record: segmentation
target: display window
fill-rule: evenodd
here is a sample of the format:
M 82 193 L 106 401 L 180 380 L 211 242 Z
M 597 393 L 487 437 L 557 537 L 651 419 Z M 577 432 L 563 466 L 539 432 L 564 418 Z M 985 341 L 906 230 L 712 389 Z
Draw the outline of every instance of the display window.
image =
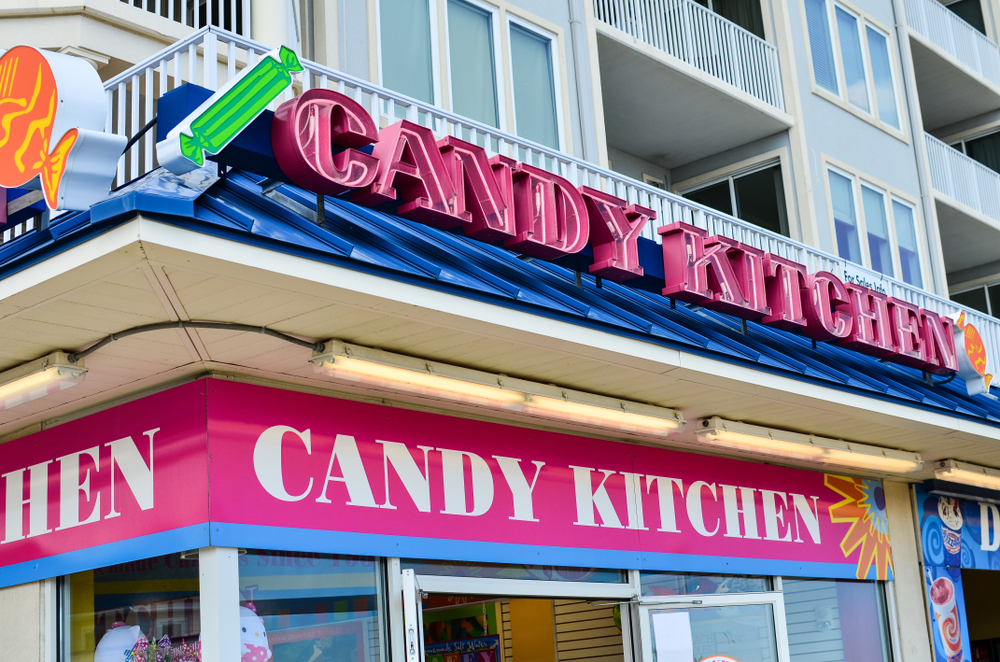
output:
M 403 559 L 250 549 L 230 551 L 238 576 L 239 634 L 241 662 L 519 662 L 599 659 L 603 662 L 804 662 L 890 662 L 892 657 L 885 582 L 626 570 L 556 566 Z M 199 552 L 190 551 L 82 572 L 60 579 L 64 648 L 60 659 L 75 662 L 201 662 Z
M 199 660 L 200 610 L 199 566 L 196 554 L 170 554 L 71 574 L 61 579 L 61 603 L 67 607 L 62 614 L 65 635 L 61 659 L 73 662 L 115 662 L 119 660 L 138 662 L 192 662 Z
M 242 659 L 246 662 L 378 662 L 385 659 L 381 577 L 380 562 L 373 557 L 349 556 L 296 552 L 252 550 L 239 556 L 239 579 L 241 622 L 248 621 L 241 626 Z M 259 623 L 263 630 L 253 629 Z

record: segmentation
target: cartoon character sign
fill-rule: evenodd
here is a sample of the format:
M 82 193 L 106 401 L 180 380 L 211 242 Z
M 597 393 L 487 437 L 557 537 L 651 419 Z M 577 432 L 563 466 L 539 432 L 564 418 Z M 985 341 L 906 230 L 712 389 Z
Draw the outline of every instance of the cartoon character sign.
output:
M 265 628 L 262 618 L 257 615 L 255 606 L 251 603 L 247 603 L 247 606 L 240 606 L 241 644 L 241 662 L 265 662 L 272 658 L 272 652 L 269 645 Z
M 117 621 L 107 633 L 102 637 L 95 650 L 94 662 L 130 662 L 133 658 L 133 652 L 138 642 L 145 639 L 139 626 L 127 626 L 123 623 Z
M 62 54 L 42 51 L 28 46 L 16 46 L 0 56 L 0 186 L 40 188 L 50 209 L 84 210 L 106 197 L 127 138 L 104 133 L 107 104 L 102 82 L 96 71 L 85 60 Z

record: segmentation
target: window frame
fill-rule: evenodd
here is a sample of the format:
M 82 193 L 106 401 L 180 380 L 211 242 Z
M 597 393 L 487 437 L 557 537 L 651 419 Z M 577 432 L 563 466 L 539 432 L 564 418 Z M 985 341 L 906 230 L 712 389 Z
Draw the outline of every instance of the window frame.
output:
M 566 142 L 562 100 L 562 83 L 560 73 L 560 55 L 558 35 L 542 27 L 507 11 L 504 30 L 507 46 L 507 55 L 506 64 L 510 82 L 510 105 L 511 115 L 509 124 L 510 132 L 525 140 L 529 140 L 518 133 L 517 128 L 516 94 L 514 92 L 514 80 L 513 53 L 511 33 L 511 25 L 516 25 L 525 30 L 549 40 L 551 64 L 553 76 L 553 92 L 555 100 L 556 130 L 558 146 L 554 148 L 561 152 L 565 151 Z M 542 145 L 551 149 L 553 147 Z
M 905 143 L 909 143 L 904 104 L 899 85 L 901 64 L 893 54 L 898 52 L 894 34 L 881 23 L 862 10 L 844 0 L 824 0 L 830 39 L 833 47 L 834 66 L 839 92 L 835 93 L 817 84 L 813 64 L 812 44 L 808 35 L 808 27 L 804 10 L 802 14 L 803 28 L 806 42 L 811 92 L 839 106 L 859 118 L 895 137 Z M 856 19 L 864 64 L 865 81 L 870 107 L 869 111 L 865 111 L 848 100 L 845 74 L 840 43 L 839 27 L 836 22 L 836 10 L 838 6 Z M 874 73 L 872 69 L 870 49 L 866 31 L 868 26 L 886 38 L 890 67 L 890 74 L 900 127 L 896 128 L 880 119 L 878 109 L 878 102 L 874 90 Z
M 787 190 L 786 173 L 783 160 L 779 154 L 744 167 L 735 169 L 715 177 L 706 178 L 690 186 L 674 188 L 674 192 L 684 197 L 693 192 L 716 185 L 724 181 L 728 182 L 731 208 L 734 210 L 732 216 L 743 221 L 739 214 L 735 189 L 734 180 L 777 165 L 781 170 L 783 189 Z M 791 224 L 788 213 L 787 191 L 782 201 L 785 206 L 785 234 L 778 234 L 786 238 L 791 238 Z M 768 232 L 766 228 L 754 225 L 758 229 Z
M 898 202 L 912 211 L 917 255 L 921 281 L 920 289 L 924 289 L 927 276 L 926 252 L 922 231 L 923 225 L 917 202 L 899 191 L 864 174 L 850 170 L 824 156 L 823 161 L 828 214 L 831 237 L 835 254 L 850 264 L 914 287 L 903 280 L 895 215 L 892 208 L 892 201 Z M 828 174 L 831 171 L 851 181 L 860 247 L 863 263 L 858 264 L 840 256 L 840 247 L 837 237 L 833 211 L 833 203 Z M 861 187 L 866 187 L 882 195 L 891 250 L 892 274 L 881 274 L 872 267 L 868 237 L 868 229 L 862 202 Z
M 503 52 L 501 34 L 501 23 L 499 7 L 485 3 L 480 0 L 458 0 L 490 14 L 492 26 L 492 44 L 494 71 L 494 82 L 496 86 L 497 94 L 496 98 L 498 123 L 497 130 L 507 132 L 505 80 L 503 74 Z M 448 109 L 454 113 L 454 89 L 451 62 L 449 4 L 450 0 L 444 0 L 444 37 L 445 63 L 444 67 L 448 88 Z
M 433 98 L 432 105 L 440 107 L 442 98 L 440 74 L 441 69 L 439 49 L 440 51 L 438 4 L 437 0 L 426 0 L 429 10 L 431 65 Z M 383 65 L 383 41 L 381 31 L 381 0 L 374 0 L 374 12 L 378 83 L 380 87 L 385 87 Z

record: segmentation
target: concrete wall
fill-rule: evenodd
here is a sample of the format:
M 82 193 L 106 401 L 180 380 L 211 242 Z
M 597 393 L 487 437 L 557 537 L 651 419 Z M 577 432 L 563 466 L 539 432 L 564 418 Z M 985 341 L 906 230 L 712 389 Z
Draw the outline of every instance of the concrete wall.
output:
M 4 624 L 0 637 L 0 662 L 48 662 L 43 655 L 45 645 L 43 625 L 44 619 L 44 585 L 41 581 L 28 584 L 0 589 L 0 623 Z
M 928 626 L 928 614 L 924 597 L 925 589 L 922 565 L 918 551 L 910 484 L 885 481 L 884 486 L 886 513 L 892 545 L 895 579 L 893 586 L 895 592 L 896 618 L 898 629 L 898 646 L 902 659 L 898 662 L 931 662 L 931 642 Z

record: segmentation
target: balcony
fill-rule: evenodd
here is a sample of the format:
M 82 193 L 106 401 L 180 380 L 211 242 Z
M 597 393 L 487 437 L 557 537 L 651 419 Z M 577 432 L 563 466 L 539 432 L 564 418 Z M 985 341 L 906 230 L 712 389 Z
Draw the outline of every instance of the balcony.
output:
M 606 133 L 609 146 L 671 168 L 786 130 L 793 122 L 785 112 L 776 47 L 691 0 L 594 0 Z
M 1000 255 L 996 250 L 1000 237 L 1000 174 L 978 162 L 930 135 L 925 135 L 945 263 L 950 282 L 959 283 L 984 275 L 1000 272 Z
M 568 155 L 426 104 L 318 64 L 302 60 L 306 72 L 297 91 L 319 87 L 336 90 L 351 97 L 367 108 L 380 127 L 404 118 L 430 128 L 440 137 L 453 136 L 484 146 L 490 155 L 500 154 L 535 165 L 565 177 L 575 185 L 587 185 L 654 210 L 657 218 L 644 229 L 644 237 L 658 242 L 657 227 L 682 221 L 806 265 L 811 272 L 828 271 L 841 276 L 849 273 L 885 283 L 888 294 L 942 314 L 952 314 L 963 310 L 976 325 L 991 351 L 1000 351 L 1000 321 L 905 283 L 890 279 L 788 238 Z M 153 114 L 152 91 L 161 94 L 188 81 L 217 89 L 240 69 L 266 53 L 271 47 L 213 28 L 205 28 L 106 83 L 108 107 L 114 111 L 109 119 L 109 130 L 130 137 L 136 135 Z M 154 131 L 142 135 L 120 162 L 117 186 L 131 180 L 156 167 Z M 995 213 L 1000 214 L 1000 199 L 995 199 Z M 146 90 L 150 93 L 140 98 L 139 90 Z
M 26 44 L 79 56 L 92 62 L 104 79 L 110 77 L 207 25 L 212 25 L 241 34 L 249 34 L 250 0 L 6 0 L 0 3 L 0 45 Z
M 932 130 L 1000 109 L 1000 49 L 997 44 L 935 0 L 904 0 L 904 3 L 922 115 L 925 129 Z M 963 99 L 961 104 L 954 103 L 954 99 Z

